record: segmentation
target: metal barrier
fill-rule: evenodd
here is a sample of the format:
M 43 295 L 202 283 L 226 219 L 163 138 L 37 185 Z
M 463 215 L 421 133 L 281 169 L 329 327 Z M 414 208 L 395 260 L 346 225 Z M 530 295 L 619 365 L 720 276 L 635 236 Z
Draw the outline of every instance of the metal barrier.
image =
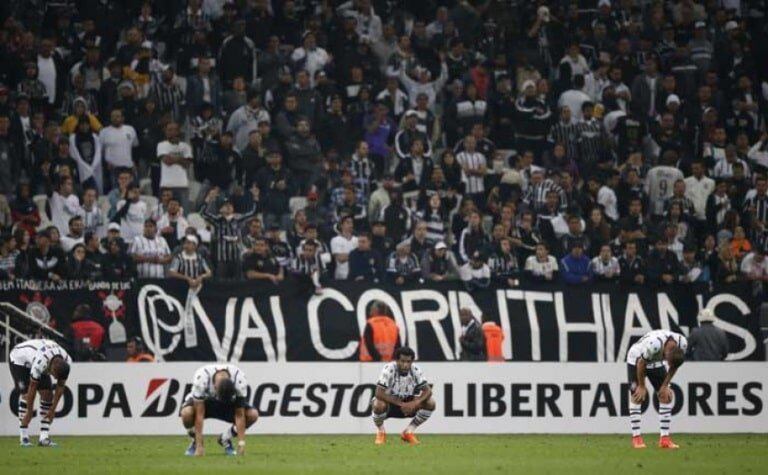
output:
M 69 351 L 71 350 L 71 346 L 65 336 L 60 332 L 37 320 L 26 312 L 12 304 L 5 302 L 0 302 L 0 328 L 4 335 L 4 361 L 8 361 L 10 351 L 12 347 L 11 340 L 11 336 L 24 340 L 41 337 L 53 340 Z

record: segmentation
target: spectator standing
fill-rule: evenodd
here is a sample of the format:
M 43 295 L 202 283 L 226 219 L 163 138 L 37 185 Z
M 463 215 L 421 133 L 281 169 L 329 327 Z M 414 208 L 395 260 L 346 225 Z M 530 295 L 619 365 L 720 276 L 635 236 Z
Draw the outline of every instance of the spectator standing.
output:
M 179 126 L 176 122 L 170 122 L 165 127 L 165 134 L 166 140 L 161 142 L 157 146 L 157 158 L 161 161 L 160 180 L 160 187 L 172 190 L 184 209 L 190 209 L 189 200 L 189 185 L 188 168 L 192 163 L 193 157 L 192 148 L 188 143 L 181 141 Z
M 460 360 L 467 361 L 486 361 L 486 345 L 484 333 L 480 323 L 475 318 L 472 314 L 471 310 L 467 308 L 461 308 L 459 311 L 459 317 L 461 325 L 461 334 L 459 338 L 459 342 L 461 346 Z
M 197 252 L 199 242 L 197 236 L 190 235 L 185 237 L 182 243 L 182 250 L 173 256 L 168 271 L 168 277 L 184 280 L 188 283 L 190 290 L 199 291 L 204 280 L 209 279 L 213 276 L 210 266 L 203 256 Z
M 360 351 L 360 361 L 366 362 L 375 361 L 392 361 L 394 351 L 401 346 L 399 331 L 396 323 L 391 315 L 390 309 L 382 302 L 377 301 L 372 305 L 366 325 L 361 338 Z
M 201 208 L 201 214 L 214 227 L 214 235 L 215 248 L 214 257 L 216 278 L 233 279 L 239 276 L 241 264 L 240 242 L 244 225 L 256 215 L 258 208 L 254 206 L 245 214 L 235 215 L 234 206 L 230 198 L 223 198 L 219 207 L 219 214 L 214 214 L 211 210 L 220 194 L 219 188 L 213 188 L 208 193 Z
M 172 260 L 171 250 L 163 237 L 158 236 L 156 223 L 152 219 L 147 219 L 144 224 L 143 234 L 134 238 L 130 248 L 130 253 L 137 267 L 138 277 L 148 279 L 163 279 L 166 275 L 166 267 Z
M 101 144 L 104 162 L 105 162 L 111 178 L 109 182 L 111 186 L 115 186 L 118 176 L 119 170 L 123 169 L 134 170 L 135 166 L 133 158 L 133 148 L 138 147 L 139 143 L 138 136 L 134 128 L 130 125 L 125 124 L 125 119 L 123 111 L 119 109 L 113 109 L 110 114 L 110 125 L 102 129 L 99 133 L 99 139 Z
M 354 220 L 352 216 L 343 216 L 339 225 L 339 234 L 331 240 L 330 245 L 335 265 L 334 278 L 337 280 L 347 280 L 350 271 L 349 262 L 350 253 L 358 247 L 358 238 L 353 234 L 354 228 Z
M 729 343 L 727 335 L 722 329 L 714 325 L 716 319 L 713 311 L 709 308 L 705 308 L 700 311 L 698 316 L 699 326 L 692 329 L 688 339 L 688 349 L 689 357 L 694 361 L 724 361 L 728 355 L 729 351 Z

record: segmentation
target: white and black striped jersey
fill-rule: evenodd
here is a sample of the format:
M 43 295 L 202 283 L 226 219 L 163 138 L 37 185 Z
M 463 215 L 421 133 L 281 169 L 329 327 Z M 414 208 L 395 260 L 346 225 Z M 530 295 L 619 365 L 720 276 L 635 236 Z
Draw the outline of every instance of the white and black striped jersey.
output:
M 590 267 L 593 273 L 598 276 L 607 277 L 609 273 L 614 277 L 618 277 L 621 271 L 618 259 L 615 257 L 610 257 L 608 261 L 605 261 L 599 256 L 592 258 L 590 263 Z
M 768 196 L 758 196 L 757 194 L 750 191 L 747 194 L 744 200 L 743 208 L 745 212 L 750 214 L 752 220 L 768 222 Z
M 218 262 L 234 262 L 239 260 L 241 255 L 240 246 L 241 232 L 245 223 L 249 222 L 257 213 L 257 208 L 255 205 L 249 212 L 239 215 L 235 214 L 228 217 L 210 212 L 208 205 L 204 204 L 201 210 L 202 216 L 213 226 L 214 230 L 212 234 L 212 238 L 215 242 L 214 259 Z
M 557 193 L 559 197 L 560 207 L 567 202 L 567 198 L 563 189 L 551 179 L 547 178 L 536 184 L 530 184 L 523 197 L 523 201 L 528 204 L 531 209 L 537 212 L 539 212 L 545 208 L 546 204 L 546 197 L 549 192 L 553 191 Z
M 412 364 L 410 370 L 402 375 L 397 366 L 397 362 L 392 361 L 386 364 L 383 369 L 377 382 L 377 386 L 385 390 L 386 394 L 402 399 L 409 399 L 415 397 L 427 386 L 427 382 L 421 370 L 416 364 Z
M 733 169 L 735 164 L 737 163 L 741 164 L 744 172 L 744 176 L 748 179 L 751 175 L 749 165 L 744 160 L 737 158 L 732 162 L 730 162 L 724 158 L 722 158 L 717 160 L 712 170 L 712 178 L 731 178 L 734 173 Z
M 221 371 L 228 372 L 230 379 L 234 382 L 235 388 L 234 399 L 243 399 L 247 398 L 248 384 L 243 371 L 234 365 L 230 364 L 209 364 L 198 369 L 193 376 L 192 389 L 188 398 L 199 400 L 218 400 L 214 384 L 214 375 Z M 225 402 L 234 402 L 232 401 L 222 401 Z
M 10 361 L 16 365 L 25 367 L 30 369 L 30 375 L 32 379 L 38 380 L 44 375 L 48 375 L 48 368 L 51 361 L 54 357 L 61 357 L 68 363 L 72 364 L 72 359 L 64 349 L 58 344 L 52 340 L 40 339 L 34 339 L 20 343 L 13 348 L 9 356 Z
M 171 251 L 165 239 L 161 235 L 150 239 L 142 235 L 134 238 L 129 251 L 130 255 L 155 256 L 154 257 L 171 255 Z M 140 278 L 165 278 L 165 265 L 156 263 L 145 262 L 137 263 L 137 273 Z
M 600 160 L 602 154 L 605 147 L 604 135 L 602 122 L 594 118 L 587 120 L 582 120 L 577 125 L 576 132 L 576 139 L 578 146 L 579 163 L 595 163 Z
M 578 156 L 578 136 L 577 132 L 578 124 L 574 124 L 569 121 L 566 123 L 561 121 L 556 124 L 550 129 L 550 133 L 548 139 L 550 143 L 555 144 L 561 143 L 564 147 L 566 152 L 566 157 L 571 160 L 576 160 Z
M 349 163 L 349 169 L 353 179 L 353 183 L 356 189 L 361 190 L 366 203 L 368 196 L 372 193 L 371 185 L 373 180 L 375 168 L 368 157 L 360 157 L 355 153 L 354 153 Z
M 627 363 L 635 365 L 639 359 L 645 360 L 647 368 L 654 368 L 663 366 L 664 355 L 663 348 L 667 341 L 671 339 L 675 341 L 680 348 L 685 352 L 687 348 L 687 340 L 683 335 L 666 330 L 653 330 L 642 337 L 641 339 L 631 346 L 627 354 Z
M 514 253 L 505 254 L 498 252 L 490 257 L 488 264 L 493 277 L 507 277 L 512 276 L 518 273 L 520 269 L 518 259 Z
M 210 267 L 204 258 L 199 253 L 187 254 L 186 252 L 182 251 L 173 256 L 169 269 L 182 274 L 190 278 L 194 279 L 210 271 Z
M 295 274 L 309 276 L 316 272 L 323 274 L 326 268 L 321 257 L 321 254 L 317 253 L 311 258 L 306 258 L 300 252 L 291 260 L 290 267 L 291 272 Z
M 413 252 L 403 259 L 397 255 L 397 252 L 393 252 L 388 259 L 387 272 L 396 277 L 400 276 L 404 277 L 408 277 L 420 272 L 421 268 L 418 257 Z
M 443 213 L 439 211 L 425 210 L 417 214 L 419 221 L 422 221 L 426 223 L 427 231 L 426 238 L 427 242 L 433 245 L 438 242 L 445 241 L 446 231 L 446 222 Z
M 465 183 L 465 191 L 469 194 L 482 193 L 485 191 L 484 180 L 484 176 L 469 175 L 463 170 L 466 169 L 475 170 L 488 164 L 486 158 L 481 152 L 473 152 L 463 151 L 456 156 L 456 160 L 462 167 L 462 182 Z

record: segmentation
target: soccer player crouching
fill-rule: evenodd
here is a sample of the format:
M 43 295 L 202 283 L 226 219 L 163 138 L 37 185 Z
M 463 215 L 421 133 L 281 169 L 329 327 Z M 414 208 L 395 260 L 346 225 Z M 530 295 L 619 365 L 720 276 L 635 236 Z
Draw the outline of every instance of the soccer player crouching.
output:
M 28 430 L 29 424 L 33 416 L 35 398 L 39 391 L 41 399 L 40 406 L 41 424 L 38 446 L 52 447 L 57 445 L 49 438 L 50 427 L 53 421 L 58 403 L 63 394 L 66 382 L 70 372 L 71 358 L 63 348 L 53 341 L 42 339 L 35 339 L 20 343 L 13 348 L 9 356 L 9 364 L 12 377 L 19 394 L 18 409 L 18 415 L 20 423 L 20 444 L 23 448 L 31 446 Z M 51 376 L 56 379 L 56 386 L 54 391 L 52 385 Z
M 412 445 L 420 444 L 414 433 L 416 428 L 428 420 L 436 406 L 431 390 L 420 369 L 414 364 L 415 354 L 413 350 L 407 347 L 400 347 L 394 351 L 393 361 L 385 365 L 377 383 L 376 393 L 372 401 L 373 421 L 377 428 L 375 444 L 380 445 L 386 443 L 386 433 L 383 426 L 384 420 L 388 418 L 413 418 L 401 435 L 402 440 Z
M 186 398 L 180 412 L 182 422 L 192 440 L 185 453 L 189 456 L 204 456 L 203 437 L 203 419 L 211 418 L 234 424 L 218 437 L 218 441 L 228 455 L 245 455 L 245 430 L 256 422 L 259 413 L 246 402 L 248 385 L 243 372 L 234 365 L 224 364 L 211 364 L 200 368 L 194 373 L 191 393 Z M 237 449 L 233 447 L 232 439 L 236 435 L 238 440 Z
M 677 370 L 684 362 L 685 351 L 687 347 L 687 340 L 683 335 L 665 330 L 654 330 L 644 336 L 630 348 L 627 354 L 628 377 L 630 385 L 630 403 L 629 408 L 633 447 L 639 449 L 646 447 L 642 437 L 640 428 L 641 420 L 641 406 L 648 394 L 645 384 L 647 378 L 651 381 L 659 400 L 659 410 L 660 432 L 659 447 L 666 449 L 676 449 L 680 447 L 672 441 L 669 434 L 673 404 L 673 394 L 669 385 Z

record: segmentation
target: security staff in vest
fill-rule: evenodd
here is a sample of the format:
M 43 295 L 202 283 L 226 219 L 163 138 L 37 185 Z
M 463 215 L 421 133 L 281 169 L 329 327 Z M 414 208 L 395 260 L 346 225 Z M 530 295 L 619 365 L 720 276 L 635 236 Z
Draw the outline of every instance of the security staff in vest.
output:
M 467 361 L 485 361 L 486 357 L 485 338 L 480 324 L 474 317 L 470 309 L 466 308 L 461 308 L 459 312 L 459 316 L 461 324 L 461 335 L 459 339 L 461 347 L 460 360 Z
M 487 360 L 490 362 L 503 362 L 504 358 L 502 348 L 502 343 L 504 339 L 504 334 L 502 328 L 485 313 L 482 318 L 482 329 L 485 339 Z
M 392 361 L 394 351 L 401 346 L 398 328 L 391 314 L 389 307 L 382 302 L 374 302 L 371 308 L 364 332 L 360 347 L 360 361 L 368 362 L 373 361 L 380 361 L 387 362 Z

